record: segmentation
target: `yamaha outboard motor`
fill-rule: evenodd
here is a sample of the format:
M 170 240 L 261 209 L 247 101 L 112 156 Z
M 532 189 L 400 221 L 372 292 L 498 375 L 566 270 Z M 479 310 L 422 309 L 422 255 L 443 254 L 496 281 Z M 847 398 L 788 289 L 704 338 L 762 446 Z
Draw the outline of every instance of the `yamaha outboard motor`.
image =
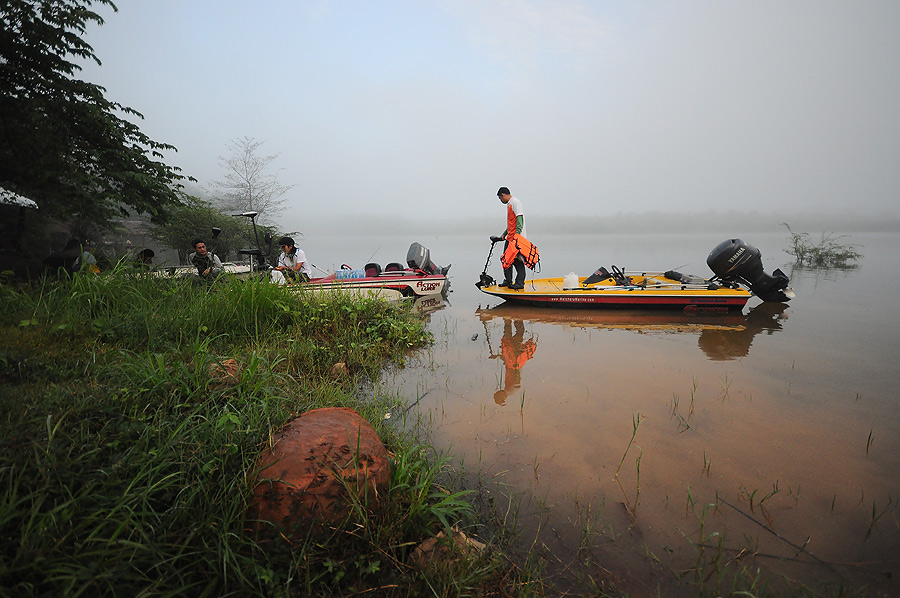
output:
M 407 255 L 407 263 L 410 268 L 421 270 L 429 274 L 446 274 L 450 267 L 440 268 L 433 263 L 430 258 L 430 253 L 428 249 L 420 244 L 416 242 L 410 245 Z
M 751 292 L 767 302 L 788 302 L 793 295 L 788 288 L 789 279 L 780 269 L 776 269 L 771 276 L 766 274 L 763 269 L 760 251 L 756 248 L 737 239 L 729 239 L 721 243 L 712 250 L 707 259 L 707 264 L 717 277 L 724 283 L 742 282 L 749 287 Z

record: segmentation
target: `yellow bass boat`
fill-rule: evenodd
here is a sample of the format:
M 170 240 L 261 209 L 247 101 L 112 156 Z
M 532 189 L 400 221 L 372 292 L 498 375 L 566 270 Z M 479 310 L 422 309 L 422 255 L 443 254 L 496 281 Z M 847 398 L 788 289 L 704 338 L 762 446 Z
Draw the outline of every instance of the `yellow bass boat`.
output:
M 759 250 L 737 239 L 729 239 L 719 244 L 709 255 L 707 262 L 715 275 L 710 278 L 682 274 L 676 271 L 656 272 L 625 272 L 612 265 L 611 272 L 603 266 L 587 277 L 579 277 L 572 273 L 564 277 L 533 279 L 525 282 L 524 288 L 513 288 L 498 283 L 484 271 L 476 285 L 482 292 L 509 302 L 533 305 L 564 307 L 655 309 L 679 309 L 689 312 L 724 312 L 742 309 L 754 294 L 766 302 L 788 302 L 793 296 L 788 277 L 778 268 L 770 276 L 764 272 Z

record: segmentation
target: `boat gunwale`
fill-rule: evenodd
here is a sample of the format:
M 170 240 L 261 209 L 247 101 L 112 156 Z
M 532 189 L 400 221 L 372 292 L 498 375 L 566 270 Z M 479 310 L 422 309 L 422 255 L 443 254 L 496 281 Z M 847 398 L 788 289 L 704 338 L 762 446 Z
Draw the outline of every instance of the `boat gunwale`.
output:
M 682 283 L 659 274 L 642 273 L 630 275 L 647 279 L 663 279 L 670 282 L 644 286 L 640 284 L 624 285 L 609 284 L 603 285 L 601 281 L 584 287 L 583 282 L 587 277 L 579 277 L 579 287 L 564 288 L 564 277 L 543 278 L 526 281 L 524 289 L 509 289 L 495 285 L 478 287 L 485 294 L 515 303 L 542 306 L 601 308 L 682 309 L 691 306 L 706 308 L 742 309 L 753 294 L 741 287 L 733 288 L 721 286 L 711 290 L 707 285 L 695 283 Z

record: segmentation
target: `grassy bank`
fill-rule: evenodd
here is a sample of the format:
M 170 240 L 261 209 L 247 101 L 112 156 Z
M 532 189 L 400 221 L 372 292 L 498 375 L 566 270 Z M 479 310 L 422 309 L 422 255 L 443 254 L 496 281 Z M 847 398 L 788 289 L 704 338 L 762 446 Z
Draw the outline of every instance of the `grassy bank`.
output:
M 386 361 L 402 361 L 406 351 L 427 345 L 431 339 L 418 315 L 380 301 L 339 297 L 325 299 L 265 284 L 227 280 L 212 286 L 121 270 L 100 275 L 84 274 L 17 287 L 0 287 L 0 426 L 0 596 L 169 596 L 456 595 L 509 590 L 508 568 L 491 551 L 452 570 L 421 571 L 407 563 L 414 546 L 450 525 L 472 526 L 472 512 L 463 493 L 446 488 L 445 460 L 400 431 L 387 414 L 401 412 L 396 398 L 359 399 L 354 390 L 364 378 L 375 379 Z M 311 533 L 305 540 L 260 546 L 249 532 L 246 512 L 256 458 L 286 421 L 310 408 L 348 405 L 370 421 L 394 456 L 390 494 L 377 514 L 359 502 L 346 522 Z M 225 383 L 216 373 L 232 358 L 238 366 L 238 375 Z

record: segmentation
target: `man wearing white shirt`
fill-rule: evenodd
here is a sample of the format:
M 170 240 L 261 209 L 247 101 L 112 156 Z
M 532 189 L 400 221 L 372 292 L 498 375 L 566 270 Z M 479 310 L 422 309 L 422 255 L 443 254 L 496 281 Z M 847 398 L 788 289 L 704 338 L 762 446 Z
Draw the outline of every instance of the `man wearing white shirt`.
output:
M 273 282 L 284 285 L 288 278 L 302 282 L 306 282 L 310 280 L 312 272 L 311 267 L 305 256 L 305 252 L 295 246 L 294 241 L 291 237 L 282 237 L 278 242 L 282 249 L 282 253 L 278 257 L 276 265 L 271 274 Z
M 497 193 L 498 198 L 507 208 L 507 228 L 501 236 L 491 237 L 492 242 L 497 242 L 501 240 L 507 240 L 503 250 L 505 254 L 513 237 L 518 234 L 527 239 L 524 221 L 524 212 L 521 201 L 511 195 L 510 190 L 506 187 L 501 187 Z M 498 285 L 516 289 L 523 289 L 526 274 L 524 256 L 516 255 L 513 263 L 503 269 L 505 280 Z M 512 280 L 514 266 L 516 271 L 516 281 Z

